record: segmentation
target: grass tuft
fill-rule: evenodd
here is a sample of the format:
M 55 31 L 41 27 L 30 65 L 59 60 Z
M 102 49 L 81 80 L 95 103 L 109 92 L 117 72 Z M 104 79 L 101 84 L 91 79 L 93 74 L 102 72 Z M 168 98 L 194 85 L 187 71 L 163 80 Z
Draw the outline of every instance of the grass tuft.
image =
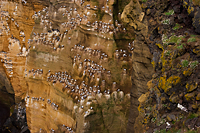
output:
M 174 10 L 168 10 L 170 11 L 163 13 L 168 16 L 170 15 L 173 15 L 174 14 Z
M 192 37 L 187 40 L 188 44 L 190 42 L 196 42 L 196 38 Z
M 179 29 L 183 27 L 181 26 L 180 26 L 177 22 L 176 24 L 173 28 L 173 30 L 178 30 Z
M 199 62 L 198 61 L 194 61 L 190 63 L 190 67 L 193 69 L 197 66 L 198 66 Z
M 187 60 L 183 60 L 182 63 L 183 68 L 184 67 L 188 67 L 189 63 L 189 61 Z

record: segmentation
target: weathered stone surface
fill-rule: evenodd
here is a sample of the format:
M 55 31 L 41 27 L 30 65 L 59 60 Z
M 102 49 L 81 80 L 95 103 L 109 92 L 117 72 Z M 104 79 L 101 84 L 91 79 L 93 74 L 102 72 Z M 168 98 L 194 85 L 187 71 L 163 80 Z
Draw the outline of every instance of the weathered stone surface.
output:
M 30 70 L 33 68 L 44 68 L 44 74 L 50 69 L 54 71 L 67 70 L 73 78 L 80 82 L 84 79 L 86 83 L 92 82 L 87 86 L 99 85 L 102 79 L 95 80 L 82 75 L 82 67 L 77 66 L 83 60 L 79 60 L 77 64 L 71 61 L 74 56 L 93 59 L 95 63 L 105 66 L 106 70 L 111 70 L 112 76 L 102 74 L 106 81 L 101 89 L 101 93 L 93 97 L 93 91 L 90 97 L 75 104 L 78 99 L 77 95 L 70 92 L 74 89 L 59 89 L 64 87 L 57 82 L 46 84 L 46 75 L 40 79 L 33 76 L 29 77 L 24 80 L 23 73 L 25 68 L 14 65 L 14 77 L 10 79 L 17 96 L 23 98 L 26 94 L 26 87 L 28 87 L 28 93 L 35 101 L 26 99 L 29 106 L 27 110 L 29 114 L 28 122 L 31 130 L 37 132 L 42 122 L 45 130 L 49 130 L 49 127 L 54 128 L 59 132 L 59 125 L 64 123 L 80 132 L 144 132 L 149 129 L 149 132 L 166 128 L 162 121 L 162 126 L 158 127 L 160 118 L 163 114 L 168 113 L 169 118 L 166 118 L 170 121 L 174 120 L 172 116 L 173 111 L 177 111 L 177 103 L 189 108 L 188 111 L 196 112 L 200 95 L 194 96 L 200 91 L 198 86 L 199 82 L 199 71 L 198 64 L 192 66 L 193 60 L 199 60 L 199 52 L 198 41 L 191 42 L 198 38 L 189 35 L 195 33 L 192 27 L 192 20 L 198 34 L 198 8 L 194 7 L 199 2 L 185 0 L 181 1 L 177 0 L 140 0 L 108 1 L 104 0 L 102 1 L 85 1 L 82 13 L 87 14 L 87 20 L 82 20 L 86 22 L 89 21 L 94 22 L 100 19 L 104 22 L 108 23 L 112 23 L 112 19 L 118 17 L 117 21 L 115 21 L 113 33 L 103 34 L 92 30 L 87 30 L 88 27 L 84 24 L 74 31 L 69 33 L 70 39 L 65 38 L 61 44 L 68 48 L 59 52 L 60 45 L 57 51 L 51 51 L 44 46 L 35 45 L 27 59 L 27 65 Z M 79 8 L 80 2 L 68 0 L 67 1 L 43 0 L 41 5 L 49 6 L 49 16 L 46 18 L 51 21 L 55 27 L 61 30 L 66 30 L 59 27 L 63 21 L 63 17 L 56 14 L 57 9 L 61 12 L 60 6 L 67 3 L 71 6 Z M 95 49 L 100 49 L 107 54 L 109 58 L 104 61 L 90 55 L 79 53 L 81 51 L 73 48 L 76 44 Z M 130 60 L 123 60 L 123 56 L 113 59 L 119 53 L 111 53 L 116 50 L 116 47 L 121 49 L 117 52 L 122 52 L 125 48 L 127 39 L 133 40 L 135 34 L 134 46 L 130 53 L 126 56 L 133 58 Z M 38 104 L 36 96 L 42 96 L 46 99 L 50 98 L 59 105 L 59 109 L 51 111 L 52 106 L 46 103 L 43 104 L 42 101 Z M 34 23 L 28 18 L 23 18 L 24 22 L 30 25 L 25 25 L 20 21 L 26 34 L 30 35 Z M 27 10 L 28 6 L 24 3 L 18 4 L 24 9 L 21 16 L 29 16 L 23 14 L 29 11 L 30 17 L 34 14 L 33 10 Z M 107 8 L 107 4 L 110 10 L 113 4 L 115 15 L 110 15 L 109 11 L 103 13 L 100 9 Z M 129 117 L 127 131 L 124 130 L 127 124 L 127 111 L 129 107 L 129 97 L 131 100 L 131 104 Z M 19 53 L 19 45 L 15 51 L 15 46 L 9 46 L 10 52 L 14 54 Z M 33 32 L 46 32 L 47 30 L 41 26 L 38 29 L 36 24 Z M 189 87 L 185 86 L 187 80 L 191 81 L 195 79 L 195 86 Z M 117 24 L 122 21 L 133 28 L 127 29 Z M 20 28 L 14 28 L 11 33 L 15 36 L 18 36 Z M 38 4 L 34 4 L 35 11 L 42 10 L 43 7 Z M 97 9 L 88 10 L 86 6 L 89 3 L 91 7 L 98 4 Z M 177 37 L 180 35 L 184 36 L 183 40 L 170 39 L 170 37 Z M 115 7 L 124 7 L 126 2 L 129 2 L 122 13 L 122 9 L 115 9 Z M 38 118 L 35 118 L 36 113 L 44 118 L 38 122 Z M 2 76 L 0 76 L 0 80 L 6 84 L 7 88 L 10 88 Z M 108 92 L 104 92 L 106 87 L 115 92 L 112 93 Z M 186 67 L 181 60 L 188 60 L 189 62 Z M 118 34 L 114 34 L 115 31 L 124 30 Z M 129 35 L 133 33 L 124 31 L 131 31 L 135 30 L 134 35 Z M 40 109 L 36 109 L 35 106 L 30 106 L 34 103 Z M 13 11 L 15 4 L 8 10 Z M 189 55 L 188 58 L 182 56 L 186 53 Z M 116 86 L 112 86 L 113 82 L 118 82 Z M 114 44 L 117 38 L 120 43 Z M 131 87 L 131 95 L 127 93 Z M 128 70 L 122 71 L 124 66 Z M 12 90 L 8 89 L 8 92 L 12 94 Z M 7 50 L 6 46 L 0 49 Z M 132 74 L 129 73 L 131 68 L 133 70 Z M 38 25 L 40 20 L 36 19 Z M 22 62 L 25 64 L 25 57 Z M 22 38 L 19 38 L 20 42 L 22 42 Z M 132 76 L 132 87 L 131 80 L 130 76 Z M 4 41 L 8 39 L 6 39 L 0 39 Z M 92 110 L 89 106 L 93 106 Z
M 196 100 L 200 100 L 200 93 L 198 93 L 196 97 Z
M 185 97 L 187 101 L 189 101 L 193 99 L 195 95 L 195 92 L 191 92 L 193 93 L 189 93 L 185 94 Z
M 198 22 L 199 22 L 200 18 L 200 10 L 198 10 L 195 14 L 195 16 L 193 22 L 193 26 L 195 27 L 195 31 L 198 33 L 200 33 L 200 26 Z
M 135 125 L 135 129 L 142 131 L 142 125 L 148 126 L 146 127 L 147 132 L 151 132 L 157 130 L 165 129 L 167 127 L 162 123 L 161 129 L 157 129 L 157 127 L 160 123 L 154 122 L 161 119 L 159 118 L 168 112 L 168 118 L 164 118 L 164 121 L 175 121 L 176 119 L 175 115 L 177 110 L 177 103 L 183 105 L 180 112 L 182 111 L 189 112 L 191 111 L 196 112 L 199 98 L 195 96 L 198 91 L 200 91 L 198 86 L 199 80 L 197 77 L 199 70 L 198 66 L 199 64 L 199 57 L 198 53 L 199 49 L 197 44 L 195 44 L 198 40 L 195 36 L 189 34 L 196 34 L 193 29 L 195 17 L 195 12 L 199 9 L 194 6 L 194 1 L 184 1 L 174 0 L 164 1 L 166 0 L 152 1 L 149 0 L 145 1 L 132 1 L 126 6 L 122 15 L 122 20 L 135 28 L 136 36 L 135 44 L 140 44 L 135 46 L 133 53 L 134 58 L 133 63 L 133 84 L 135 91 L 131 98 L 135 98 L 139 95 L 138 100 L 140 103 L 138 109 L 139 115 L 136 121 L 130 120 L 131 124 Z M 148 79 L 150 73 L 143 71 L 148 68 L 147 61 L 144 59 L 149 57 L 155 71 L 154 72 L 153 81 L 151 80 L 147 83 L 137 80 L 143 73 L 147 74 L 141 79 Z M 146 54 L 146 58 L 141 51 L 140 46 L 144 47 L 143 42 L 145 42 L 150 52 Z M 140 26 L 146 27 L 139 24 L 141 22 L 149 28 L 141 31 L 138 30 Z M 142 12 L 146 13 L 141 21 L 139 19 L 140 13 L 143 14 Z M 145 97 L 146 90 L 146 83 L 148 87 L 149 96 Z M 146 63 L 145 67 L 139 64 L 139 62 L 144 62 Z M 191 83 L 187 87 L 186 83 L 191 80 Z M 180 36 L 185 36 L 179 41 L 178 42 Z M 198 65 L 194 66 L 194 59 Z M 130 110 L 136 114 L 131 116 L 132 117 L 137 115 L 133 110 Z M 171 123 L 179 128 L 178 124 L 173 124 L 174 122 Z M 192 50 L 196 54 L 190 54 Z M 140 3 L 143 7 L 140 10 Z M 197 20 L 196 22 L 196 28 L 198 27 Z M 134 132 L 134 129 L 127 131 Z M 145 103 L 143 99 L 148 99 Z M 148 23 L 144 22 L 148 19 Z M 185 60 L 185 64 L 181 61 Z M 131 108 L 136 107 L 132 105 Z M 193 20 L 193 26 L 191 25 Z M 142 67 L 142 70 L 138 69 Z
M 130 75 L 132 58 L 131 59 L 132 52 L 127 50 L 128 43 L 133 41 L 134 34 L 132 35 L 127 31 L 125 26 L 119 21 L 118 29 L 112 26 L 113 22 L 113 17 L 112 6 L 115 1 L 86 1 L 82 7 L 80 1 L 62 0 L 57 1 L 55 0 L 36 0 L 34 1 L 7 1 L 2 10 L 8 10 L 13 18 L 11 22 L 9 17 L 9 25 L 11 28 L 10 36 L 9 34 L 6 39 L 1 39 L 0 41 L 10 38 L 19 38 L 17 45 L 9 45 L 9 52 L 6 56 L 12 54 L 13 66 L 13 73 L 10 78 L 11 82 L 14 87 L 15 94 L 20 100 L 25 98 L 27 107 L 27 122 L 31 131 L 34 132 L 44 131 L 49 132 L 52 128 L 56 132 L 60 132 L 60 125 L 64 124 L 72 128 L 77 132 L 83 132 L 88 130 L 88 132 L 103 132 L 107 131 L 111 132 L 115 132 L 119 131 L 126 132 L 129 104 L 130 102 L 131 74 Z M 53 74 L 57 73 L 63 71 L 68 76 L 70 75 L 70 80 L 75 82 L 80 88 L 75 88 L 76 94 L 72 92 L 72 88 L 65 87 L 63 79 L 61 81 L 57 79 L 51 82 L 46 78 Z M 78 97 L 78 89 L 86 89 L 79 85 L 84 81 L 86 86 L 91 87 L 100 85 L 103 78 L 107 82 L 99 95 L 96 90 L 90 94 L 85 92 L 84 98 L 86 94 L 89 95 L 86 99 Z M 90 65 L 96 69 L 91 70 L 91 74 L 97 71 L 101 71 L 97 80 L 96 74 L 91 77 L 83 75 L 83 68 L 77 68 L 77 64 L 83 64 L 85 58 L 92 61 Z M 113 36 L 117 29 L 125 36 L 130 35 L 131 40 L 126 40 L 127 44 L 123 43 L 123 45 L 117 46 Z M 121 54 L 120 60 L 113 59 L 114 51 L 122 48 L 126 50 L 126 55 Z M 92 26 L 87 26 L 88 20 L 92 23 L 98 21 L 97 29 L 108 30 L 108 27 L 112 28 L 112 32 L 98 31 Z M 70 22 L 64 29 L 62 25 L 69 20 L 72 21 L 76 19 L 80 20 L 78 13 L 82 18 L 82 24 L 73 23 L 73 27 Z M 48 38 L 55 39 L 51 36 L 53 31 L 57 35 L 56 39 L 61 41 L 49 44 Z M 112 90 L 120 89 L 116 94 L 116 99 L 112 101 Z M 27 56 L 19 57 L 21 51 L 30 52 Z M 95 123 L 86 119 L 90 117 L 94 118 L 96 122 L 100 118 L 102 121 Z M 7 51 L 7 47 L 8 43 L 4 42 L 1 50 Z M 80 47 L 80 44 L 86 50 L 72 49 L 75 47 Z M 24 42 L 22 35 L 18 34 L 24 31 L 26 36 Z M 75 63 L 72 59 L 76 57 L 82 58 Z M 98 105 L 100 113 L 96 116 L 95 112 Z M 43 33 L 50 35 L 45 38 L 40 38 Z M 91 48 L 93 53 L 87 53 L 83 53 Z M 62 37 L 67 28 L 68 30 L 68 35 Z M 112 71 L 110 75 L 106 74 L 108 70 Z M 117 85 L 111 89 L 114 81 Z M 90 4 L 90 10 L 85 6 Z M 15 26 L 19 21 L 19 27 Z M 96 68 L 102 66 L 101 70 Z M 69 15 L 65 11 L 70 11 Z M 122 72 L 126 67 L 126 72 Z M 97 126 L 100 122 L 100 128 Z M 91 125 L 97 127 L 89 127 Z M 65 10 L 62 15 L 62 10 Z M 77 28 L 73 30 L 74 26 Z M 107 92 L 104 93 L 105 88 Z M 16 13 L 20 14 L 15 16 Z M 76 9 L 78 12 L 76 15 Z M 98 26 L 103 27 L 102 29 Z M 89 65 L 89 60 L 87 65 Z M 87 110 L 92 110 L 91 112 Z
M 142 36 L 146 36 L 147 34 L 147 32 L 145 32 L 148 26 L 147 27 L 146 19 L 144 19 L 145 14 L 144 13 L 143 11 L 142 13 L 142 9 L 140 5 L 138 0 L 131 0 L 131 2 L 125 7 L 123 12 L 121 16 L 122 21 L 129 24 L 131 26 L 133 26 L 135 30 L 140 30 L 140 32 L 144 35 Z
M 136 38 L 134 42 L 135 44 L 135 48 L 133 52 L 133 78 L 132 76 L 133 82 L 132 81 L 133 87 L 131 91 L 131 103 L 129 121 L 127 129 L 127 133 L 130 132 L 138 132 L 141 130 L 134 130 L 135 118 L 138 116 L 137 105 L 138 107 L 138 102 L 136 102 L 139 97 L 147 91 L 147 82 L 152 76 L 153 68 L 151 64 L 151 61 L 149 60 L 152 56 L 148 47 L 144 42 L 148 32 L 148 29 L 147 20 L 143 12 L 138 0 L 132 0 L 124 9 L 121 18 L 124 22 L 134 27 L 136 35 Z M 138 127 L 137 124 L 135 126 Z
M 146 101 L 149 95 L 148 93 L 144 93 L 146 94 L 142 94 L 139 98 L 138 101 L 141 103 L 147 102 Z

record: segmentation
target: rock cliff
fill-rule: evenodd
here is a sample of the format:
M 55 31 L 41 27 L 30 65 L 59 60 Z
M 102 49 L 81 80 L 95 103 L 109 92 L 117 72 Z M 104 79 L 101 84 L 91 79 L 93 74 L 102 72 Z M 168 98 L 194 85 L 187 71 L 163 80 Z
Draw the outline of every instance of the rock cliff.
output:
M 142 80 L 138 81 L 133 78 L 133 85 L 136 84 L 132 91 L 135 95 L 131 97 L 132 104 L 131 113 L 136 117 L 129 117 L 129 123 L 127 132 L 163 132 L 167 130 L 174 132 L 188 132 L 191 130 L 198 130 L 199 118 L 199 101 L 198 97 L 199 87 L 199 81 L 198 77 L 199 69 L 199 60 L 197 51 L 199 43 L 198 37 L 199 29 L 197 21 L 199 20 L 198 13 L 199 12 L 198 1 L 170 1 L 160 0 L 156 1 L 150 0 L 140 0 L 142 1 L 132 0 L 125 8 L 121 17 L 124 22 L 134 27 L 136 36 L 135 41 L 140 39 L 143 43 L 135 43 L 135 49 L 132 53 L 137 53 L 136 48 L 139 47 L 139 52 L 135 57 L 141 56 L 143 58 L 147 58 L 142 60 L 143 67 L 138 67 L 142 70 L 150 70 L 148 71 L 142 71 L 142 75 L 146 75 L 141 78 L 145 82 L 141 85 L 135 83 L 141 83 Z M 133 58 L 133 68 L 136 69 L 136 65 L 134 55 Z M 139 70 L 137 71 L 133 71 L 133 75 L 138 75 Z M 147 49 L 145 53 L 141 54 L 145 48 Z M 138 105 L 136 101 L 139 100 L 139 107 Z M 136 113 L 138 109 L 139 113 Z
M 134 45 L 134 35 L 130 34 L 129 29 L 118 20 L 113 20 L 113 7 L 114 1 L 102 0 L 104 1 L 93 0 L 89 1 L 75 0 L 59 0 L 41 1 L 43 0 L 27 1 L 3 1 L 2 8 L 2 28 L 1 37 L 4 38 L 2 44 L 1 60 L 15 92 L 15 95 L 18 103 L 21 99 L 25 99 L 26 107 L 27 124 L 31 132 L 119 132 L 126 132 L 126 128 L 128 120 L 130 103 L 131 73 L 132 53 Z M 23 112 L 21 117 L 25 118 Z M 10 130 L 12 128 L 6 124 Z M 14 118 L 16 113 L 13 112 Z
M 124 10 L 121 16 L 122 21 L 129 24 L 131 26 L 135 29 L 135 38 L 134 42 L 133 59 L 132 85 L 131 94 L 131 103 L 129 121 L 127 129 L 127 132 L 133 132 L 135 128 L 135 130 L 142 130 L 142 129 L 138 127 L 134 127 L 135 123 L 135 119 L 138 115 L 138 109 L 137 111 L 138 103 L 138 97 L 147 92 L 147 86 L 146 82 L 150 80 L 153 73 L 153 68 L 151 64 L 151 62 L 152 54 L 151 54 L 146 40 L 148 31 L 148 26 L 147 19 L 144 12 L 143 12 L 140 4 L 139 1 L 132 1 L 126 6 L 125 6 Z
M 200 99 L 199 88 L 199 36 L 200 30 L 199 21 L 200 17 L 199 4 L 199 0 L 94 0 L 41 0 L 27 1 L 23 0 L 21 1 L 3 1 L 1 5 L 0 42 L 0 56 L 2 64 L 2 68 L 0 77 L 1 88 L 5 91 L 1 92 L 12 97 L 10 100 L 1 99 L 6 106 L 7 111 L 14 101 L 12 96 L 15 95 L 16 108 L 12 107 L 11 116 L 4 125 L 4 131 L 19 130 L 28 132 L 27 127 L 32 132 L 75 132 L 79 133 L 86 132 L 112 132 L 110 133 L 123 132 L 131 133 L 138 132 L 164 132 L 169 129 L 172 132 L 185 132 L 193 130 L 198 132 L 199 122 L 199 103 Z M 20 101 L 25 100 L 26 109 Z M 21 124 L 16 124 L 16 117 Z M 4 123 L 6 119 L 0 122 Z M 15 123 L 13 127 L 11 123 Z

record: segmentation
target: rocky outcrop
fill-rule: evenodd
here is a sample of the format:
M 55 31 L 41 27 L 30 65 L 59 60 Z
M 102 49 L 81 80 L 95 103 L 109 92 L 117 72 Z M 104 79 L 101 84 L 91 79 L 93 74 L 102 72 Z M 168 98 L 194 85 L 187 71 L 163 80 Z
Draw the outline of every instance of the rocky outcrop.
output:
M 26 109 L 27 123 L 31 132 L 70 132 L 102 132 L 106 131 L 111 132 L 118 132 L 116 131 L 126 132 L 126 128 L 130 101 L 131 76 L 132 68 L 131 66 L 134 35 L 130 34 L 128 30 L 120 21 L 113 20 L 113 7 L 114 1 L 100 0 L 89 1 L 73 0 L 52 0 L 48 1 L 20 1 L 19 3 L 11 2 L 6 2 L 13 7 L 3 6 L 3 10 L 8 10 L 8 12 L 4 12 L 3 23 L 8 27 L 14 26 L 12 30 L 4 29 L 3 34 L 10 44 L 8 48 L 1 53 L 1 58 L 7 73 L 11 82 L 14 87 L 15 94 L 20 100 L 25 98 L 26 104 Z M 115 38 L 122 42 L 117 44 Z M 21 19 L 17 14 L 24 15 Z M 86 99 L 93 96 L 93 99 Z M 8 123 L 8 128 L 12 129 Z M 101 121 L 96 121 L 101 118 Z M 94 112 L 90 114 L 89 111 Z
M 80 100 L 80 107 L 79 105 L 75 107 L 76 117 L 78 121 L 77 129 L 76 132 L 87 132 L 85 133 L 96 132 L 98 133 L 103 132 L 118 132 L 125 133 L 128 120 L 127 118 L 129 114 L 130 102 L 130 94 L 123 95 L 125 94 L 122 91 L 118 92 L 114 91 L 113 93 L 109 95 L 105 95 L 101 93 L 97 94 L 96 97 L 89 97 L 85 100 L 84 101 Z M 82 122 L 86 124 L 79 124 Z M 87 106 L 90 105 L 91 107 Z
M 29 128 L 32 132 L 44 131 L 59 132 L 142 132 L 151 132 L 173 128 L 179 129 L 184 124 L 183 128 L 194 129 L 198 128 L 199 118 L 198 114 L 200 97 L 199 90 L 199 41 L 197 33 L 199 33 L 199 16 L 198 1 L 162 0 L 120 0 L 112 1 L 104 0 L 80 1 L 46 0 L 44 1 L 22 1 L 18 3 L 12 2 L 9 3 L 10 7 L 6 7 L 7 12 L 2 12 L 4 22 L 0 25 L 5 27 L 1 33 L 4 39 L 0 40 L 3 45 L 1 50 L 8 51 L 0 53 L 1 59 L 8 78 L 4 75 L 0 79 L 2 86 L 7 93 L 14 94 L 11 86 L 7 80 L 10 80 L 15 92 L 17 102 L 25 98 L 27 109 L 27 121 Z M 16 124 L 18 129 L 27 129 L 27 124 L 23 128 L 25 114 L 20 114 L 23 124 L 19 125 Z M 8 121 L 6 126 L 9 130 L 13 130 Z M 14 119 L 7 120 L 13 123 Z M 9 26 L 14 28 L 9 31 Z M 130 105 L 130 113 L 127 112 Z M 13 113 L 13 118 L 14 116 L 19 113 Z M 129 96 L 132 98 L 129 102 Z M 6 9 L 2 6 L 2 10 Z
M 127 129 L 127 133 L 132 132 L 141 131 L 143 127 L 141 127 L 137 124 L 135 124 L 135 119 L 139 114 L 137 108 L 139 104 L 138 101 L 139 96 L 143 94 L 147 91 L 147 86 L 146 82 L 150 80 L 153 73 L 153 68 L 151 64 L 151 60 L 152 56 L 146 41 L 148 30 L 148 26 L 147 19 L 145 16 L 144 12 L 142 12 L 142 9 L 140 5 L 139 1 L 135 0 L 133 1 L 132 1 L 125 7 L 123 12 L 121 18 L 123 22 L 127 23 L 135 29 L 135 35 L 133 55 L 133 68 L 131 96 L 131 101 L 130 112 L 129 121 Z
M 151 1 L 149 0 L 145 1 L 133 1 L 124 9 L 124 13 L 122 15 L 123 20 L 133 26 L 136 30 L 136 36 L 137 34 L 137 17 L 131 20 L 132 16 L 140 16 L 139 10 L 138 5 L 141 5 L 142 9 L 140 11 L 145 13 L 144 18 L 148 20 L 148 30 L 146 30 L 147 35 L 144 40 L 142 36 L 138 37 L 145 42 L 151 54 L 147 54 L 154 70 L 151 69 L 152 79 L 145 83 L 143 83 L 149 87 L 143 86 L 142 90 L 138 97 L 139 105 L 138 109 L 139 113 L 137 118 L 132 117 L 130 123 L 135 124 L 135 132 L 140 132 L 145 130 L 148 132 L 162 131 L 166 130 L 177 131 L 197 129 L 199 121 L 198 110 L 199 107 L 198 102 L 199 98 L 198 93 L 198 86 L 199 82 L 197 74 L 199 70 L 198 65 L 199 65 L 198 50 L 198 34 L 198 10 L 196 1 L 163 1 Z M 133 105 L 132 108 L 131 113 L 135 112 Z M 150 79 L 151 75 L 145 79 Z M 135 6 L 138 6 L 134 8 L 130 8 Z M 135 11 L 134 13 L 129 10 Z

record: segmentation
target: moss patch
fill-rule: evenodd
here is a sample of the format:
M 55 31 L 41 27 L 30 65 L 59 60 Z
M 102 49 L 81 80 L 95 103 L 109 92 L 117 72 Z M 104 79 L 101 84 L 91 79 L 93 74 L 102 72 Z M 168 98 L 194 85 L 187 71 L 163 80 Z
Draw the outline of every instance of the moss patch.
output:
M 177 22 L 176 24 L 173 28 L 173 30 L 178 30 L 179 29 L 183 27 L 181 26 L 180 26 Z
M 174 10 L 168 10 L 170 11 L 163 13 L 168 16 L 170 15 L 173 15 L 174 14 Z

